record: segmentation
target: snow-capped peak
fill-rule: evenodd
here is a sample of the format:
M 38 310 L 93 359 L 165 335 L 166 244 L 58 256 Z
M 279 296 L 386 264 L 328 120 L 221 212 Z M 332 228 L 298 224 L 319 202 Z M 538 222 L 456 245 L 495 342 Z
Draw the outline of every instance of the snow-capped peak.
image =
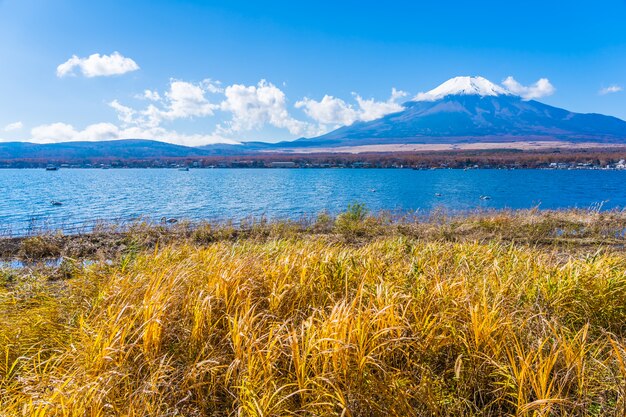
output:
M 482 77 L 459 76 L 451 79 L 445 82 L 434 89 L 424 93 L 420 93 L 413 99 L 416 101 L 435 101 L 451 95 L 471 95 L 488 96 L 511 95 L 511 92 L 502 87 L 497 85 Z

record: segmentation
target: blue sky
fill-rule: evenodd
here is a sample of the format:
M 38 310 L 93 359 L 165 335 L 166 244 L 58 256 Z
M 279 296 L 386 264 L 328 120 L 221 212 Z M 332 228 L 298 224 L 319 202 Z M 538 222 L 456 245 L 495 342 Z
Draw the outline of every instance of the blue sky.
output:
M 307 2 L 116 0 L 0 0 L 0 141 L 31 140 L 42 142 L 148 137 L 191 145 L 222 141 L 285 140 L 314 135 L 357 120 L 366 120 L 395 110 L 404 101 L 457 75 L 481 75 L 500 85 L 510 75 L 524 87 L 546 78 L 553 89 L 536 93 L 537 100 L 578 112 L 595 112 L 626 118 L 626 58 L 626 0 L 561 2 L 533 1 L 515 4 L 499 1 L 387 1 L 325 1 Z

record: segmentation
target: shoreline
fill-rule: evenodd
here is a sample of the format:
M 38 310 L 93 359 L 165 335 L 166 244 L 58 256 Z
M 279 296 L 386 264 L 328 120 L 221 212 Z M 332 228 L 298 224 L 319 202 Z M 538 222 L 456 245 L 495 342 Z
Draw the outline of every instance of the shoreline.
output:
M 626 145 L 620 146 L 605 144 L 594 147 L 576 148 L 567 148 L 541 147 L 527 150 L 511 148 L 482 149 L 478 144 L 462 144 L 458 145 L 442 145 L 444 149 L 408 151 L 401 147 L 393 151 L 379 152 L 374 148 L 366 148 L 367 152 L 322 152 L 312 149 L 308 153 L 276 152 L 261 152 L 183 157 L 155 157 L 140 159 L 112 157 L 94 158 L 0 159 L 0 168 L 36 168 L 43 169 L 51 165 L 61 169 L 70 168 L 180 168 L 185 169 L 190 168 L 316 168 L 397 168 L 401 167 L 421 169 L 440 168 L 504 168 L 509 169 L 532 168 L 549 168 L 551 163 L 600 168 L 617 164 L 626 158 Z M 467 147 L 466 149 L 454 148 L 454 146 Z M 428 146 L 426 145 L 401 145 L 404 146 Z
M 509 150 L 526 151 L 586 150 L 599 149 L 604 149 L 610 147 L 618 149 L 626 149 L 626 144 L 612 144 L 589 142 L 535 141 L 512 141 L 510 142 L 482 142 L 460 143 L 410 143 L 359 145 L 331 147 L 301 148 L 289 148 L 279 149 L 275 151 L 270 150 L 262 152 L 270 153 L 275 152 L 292 152 L 296 154 L 325 153 L 348 153 L 352 154 L 369 153 L 389 153 L 439 151 L 505 151 Z
M 402 236 L 430 241 L 447 240 L 458 242 L 495 240 L 512 243 L 579 248 L 600 245 L 620 250 L 626 246 L 626 209 L 601 210 L 585 209 L 543 210 L 537 209 L 454 212 L 439 210 L 421 214 L 407 213 L 371 213 L 362 205 L 355 204 L 345 212 L 332 216 L 326 213 L 294 220 L 257 218 L 247 218 L 238 223 L 231 221 L 221 222 L 178 220 L 172 224 L 154 223 L 143 221 L 127 224 L 102 224 L 89 231 L 65 234 L 59 231 L 44 231 L 29 235 L 0 237 L 0 262 L 23 261 L 27 263 L 67 258 L 77 260 L 104 260 L 117 258 L 129 251 L 139 251 L 172 244 L 205 245 L 213 242 L 258 239 L 300 237 L 322 237 L 357 244 L 384 236 Z M 353 211 L 359 209 L 358 218 L 351 218 L 346 229 L 346 216 L 356 216 Z

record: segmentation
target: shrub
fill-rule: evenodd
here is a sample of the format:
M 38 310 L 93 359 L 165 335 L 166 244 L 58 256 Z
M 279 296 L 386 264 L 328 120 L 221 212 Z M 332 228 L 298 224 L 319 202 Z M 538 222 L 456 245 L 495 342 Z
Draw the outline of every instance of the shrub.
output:
M 333 218 L 327 211 L 323 211 L 316 217 L 314 223 L 310 226 L 309 230 L 314 233 L 328 233 L 332 232 L 335 220 Z
M 62 248 L 60 244 L 55 241 L 53 237 L 44 235 L 42 236 L 38 236 L 28 237 L 22 240 L 20 244 L 19 254 L 20 258 L 29 259 L 48 258 L 60 256 Z
M 346 211 L 338 215 L 335 221 L 335 227 L 336 231 L 344 236 L 348 240 L 373 234 L 373 227 L 376 223 L 375 219 L 368 216 L 369 212 L 365 205 L 361 203 L 353 203 L 348 206 Z

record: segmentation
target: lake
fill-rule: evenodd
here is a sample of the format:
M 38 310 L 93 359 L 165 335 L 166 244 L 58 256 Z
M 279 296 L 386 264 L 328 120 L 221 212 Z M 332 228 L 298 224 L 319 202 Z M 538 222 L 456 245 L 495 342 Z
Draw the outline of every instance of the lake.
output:
M 454 211 L 502 208 L 595 208 L 599 205 L 604 209 L 626 207 L 626 172 L 602 170 L 467 170 L 355 169 L 193 169 L 189 171 L 170 169 L 62 169 L 58 171 L 46 171 L 42 169 L 2 169 L 0 175 L 0 231 L 4 234 L 22 234 L 41 229 L 60 229 L 71 232 L 93 225 L 96 220 L 123 222 L 143 218 L 157 221 L 162 218 L 223 220 L 265 215 L 269 218 L 299 218 L 305 215 L 315 215 L 325 210 L 334 213 L 344 210 L 352 202 L 363 202 L 371 211 L 390 210 L 427 212 L 439 207 Z M 61 202 L 61 206 L 52 206 L 51 201 Z M 489 196 L 488 201 L 479 196 Z

